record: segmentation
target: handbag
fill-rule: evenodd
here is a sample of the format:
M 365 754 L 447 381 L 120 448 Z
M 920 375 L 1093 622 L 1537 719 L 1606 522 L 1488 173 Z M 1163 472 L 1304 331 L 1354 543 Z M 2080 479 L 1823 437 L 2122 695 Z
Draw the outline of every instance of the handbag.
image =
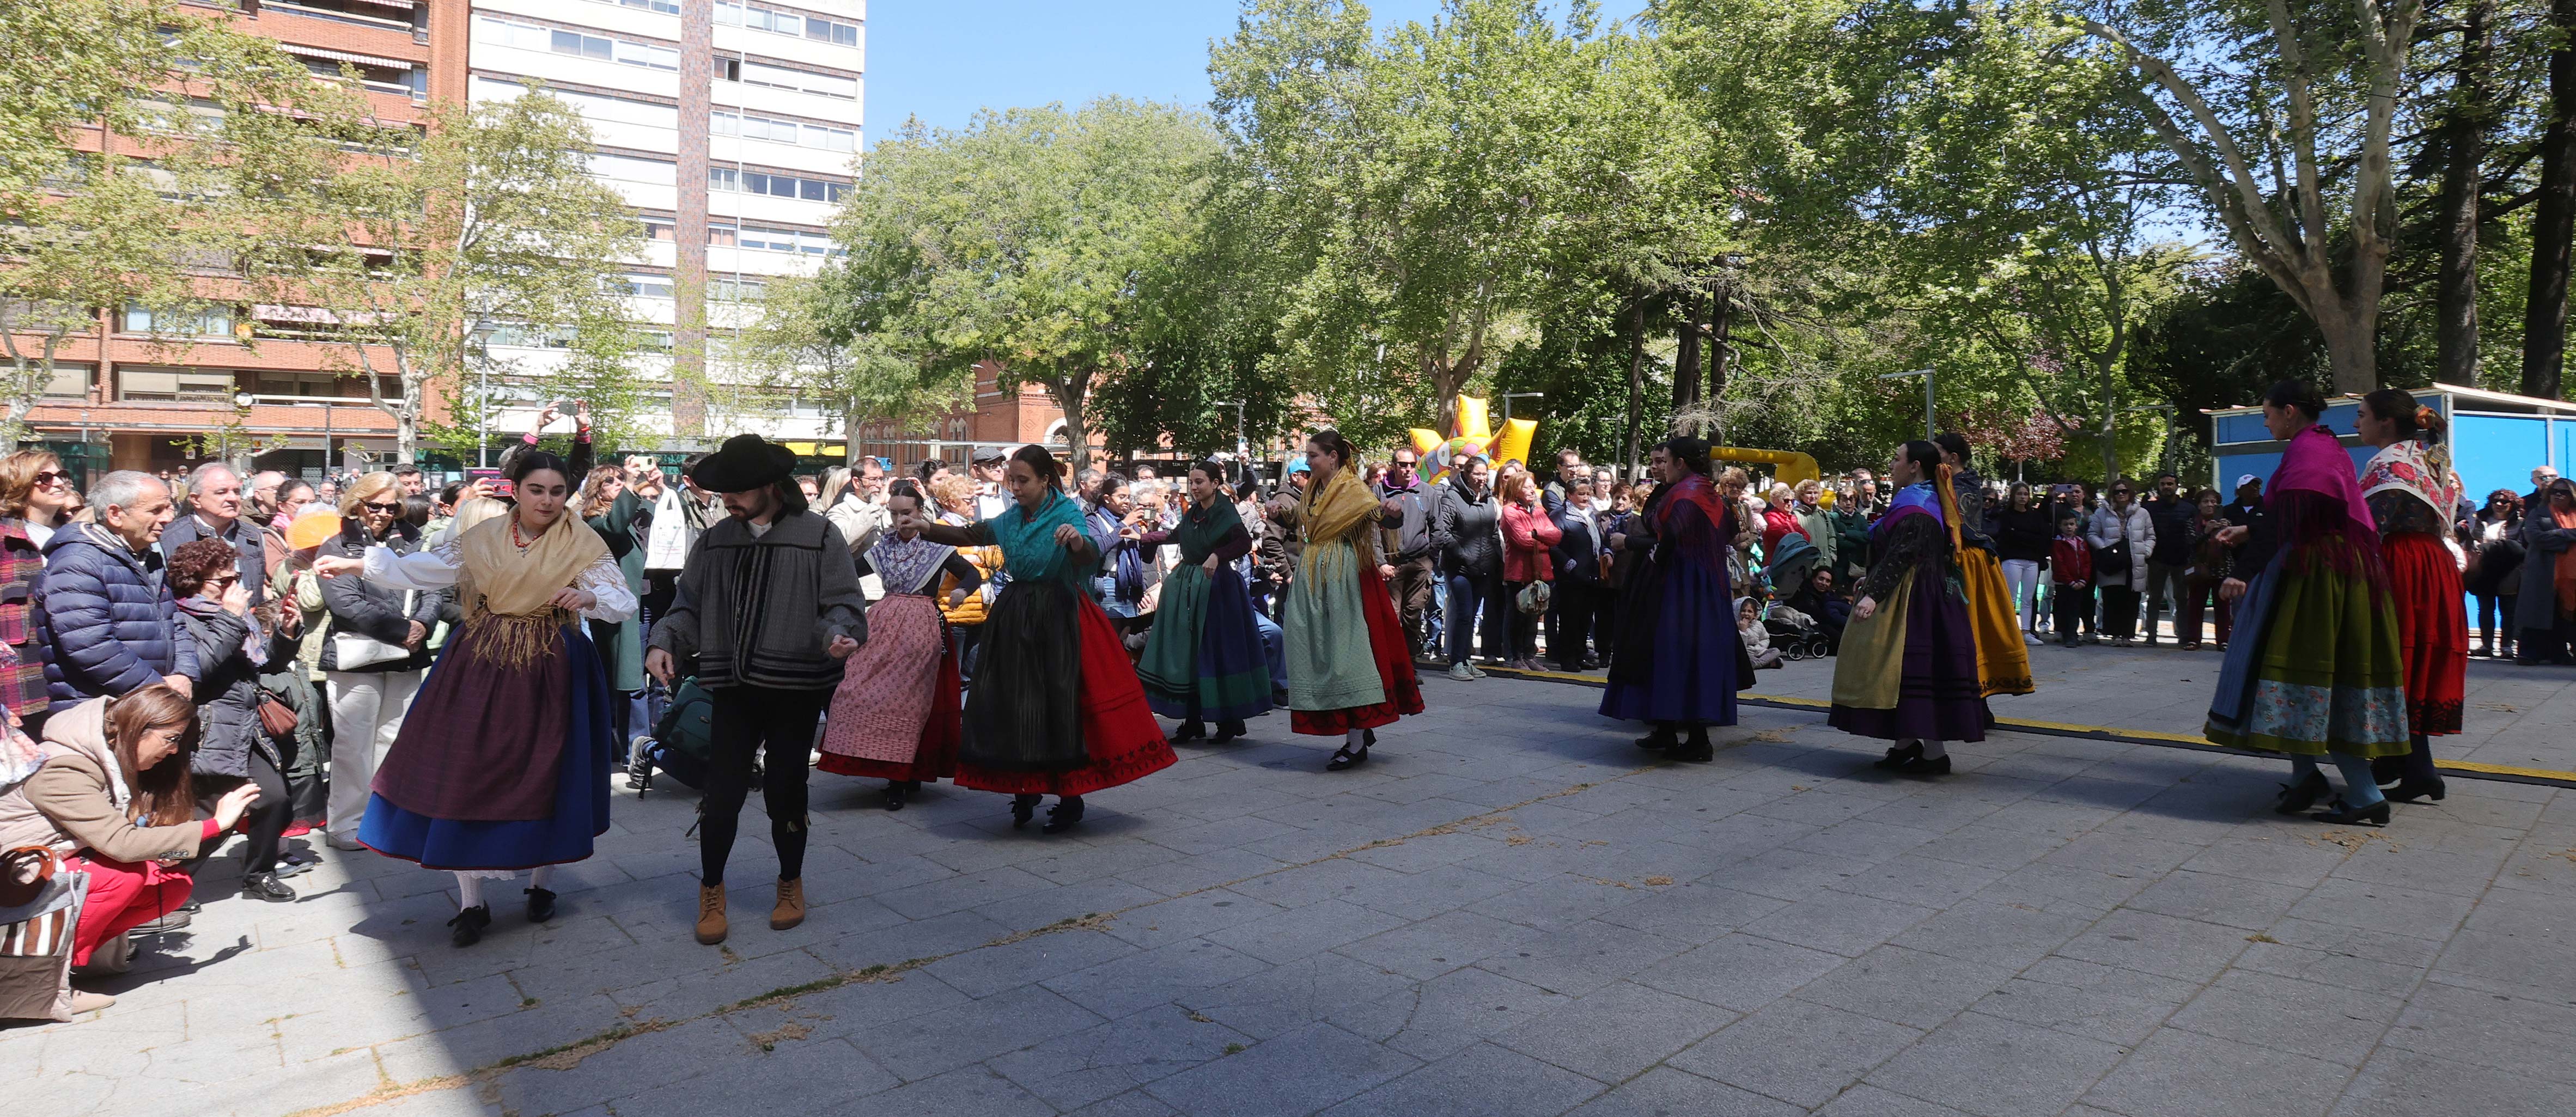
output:
M 348 671 L 405 659 L 412 655 L 412 649 L 398 643 L 388 643 L 359 633 L 340 631 L 336 630 L 330 635 L 335 654 L 335 670 Z M 408 590 L 404 596 L 403 612 L 407 615 L 414 607 L 415 595 Z
M 0 853 L 0 1019 L 71 1020 L 69 972 L 74 951 L 74 936 L 90 883 L 89 873 L 64 870 L 58 853 L 45 846 L 23 846 Z
M 1516 606 L 1522 613 L 1533 614 L 1543 613 L 1548 607 L 1552 596 L 1551 583 L 1544 581 L 1533 581 L 1522 588 L 1517 595 Z
M 291 738 L 299 723 L 299 715 L 273 691 L 261 687 L 258 693 L 258 715 L 263 729 L 269 737 L 281 740 Z

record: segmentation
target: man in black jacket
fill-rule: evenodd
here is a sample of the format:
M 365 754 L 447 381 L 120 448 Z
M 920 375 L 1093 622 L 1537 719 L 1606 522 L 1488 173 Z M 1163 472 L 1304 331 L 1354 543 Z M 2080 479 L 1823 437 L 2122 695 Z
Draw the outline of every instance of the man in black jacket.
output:
M 2187 592 L 2186 574 L 2191 564 L 2191 527 L 2198 513 L 2194 502 L 2179 489 L 2179 477 L 2169 472 L 2157 476 L 2154 492 L 2143 502 L 2156 532 L 2156 544 L 2146 560 L 2147 621 L 2145 631 L 2146 644 L 2157 644 L 2160 619 L 2170 603 L 2177 612 Z
M 1582 466 L 1569 467 L 1565 496 L 1552 517 L 1562 536 L 1552 549 L 1555 583 L 1546 623 L 1550 650 L 1560 671 L 1574 673 L 1598 664 L 1589 648 L 1601 617 L 1608 605 L 1603 558 L 1608 546 L 1597 517 L 1601 510 L 1594 505 L 1591 486 Z
M 1511 605 L 1501 590 L 1501 549 L 1498 506 L 1488 486 L 1490 466 L 1482 456 L 1473 456 L 1453 465 L 1434 514 L 1431 541 L 1439 554 L 1447 592 L 1444 616 L 1449 638 L 1449 677 L 1459 681 L 1471 681 L 1485 676 L 1472 662 L 1472 634 L 1481 611 L 1483 622 L 1486 659 L 1499 664 L 1508 652 L 1506 611 Z
M 689 476 L 702 488 L 721 494 L 729 518 L 710 525 L 686 560 L 673 606 L 654 626 L 645 669 L 666 686 L 674 685 L 682 660 L 694 660 L 693 673 L 712 698 L 711 762 L 701 812 L 701 896 L 696 938 L 711 946 L 727 936 L 725 868 L 748 790 L 755 753 L 766 751 L 762 791 L 780 867 L 772 929 L 794 928 L 806 915 L 800 876 L 807 839 L 807 780 L 817 725 L 843 676 L 843 662 L 866 640 L 865 603 L 845 542 L 826 517 L 811 511 L 791 477 L 795 457 L 786 447 L 743 433 L 695 465 Z

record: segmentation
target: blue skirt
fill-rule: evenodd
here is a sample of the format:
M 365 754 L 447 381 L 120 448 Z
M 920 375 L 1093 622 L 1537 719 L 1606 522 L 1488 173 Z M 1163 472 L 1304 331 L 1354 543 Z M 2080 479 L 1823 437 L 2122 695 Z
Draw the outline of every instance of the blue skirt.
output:
M 1648 579 L 1630 603 L 1599 713 L 1617 719 L 1699 726 L 1737 724 L 1738 667 L 1744 653 L 1725 576 L 1702 563 L 1676 557 L 1643 572 Z
M 525 869 L 586 859 L 594 852 L 594 838 L 608 829 L 614 742 L 603 668 L 594 646 L 577 625 L 563 628 L 568 685 L 561 699 L 569 704 L 566 733 L 550 815 L 543 819 L 507 821 L 460 821 L 439 819 L 401 808 L 372 793 L 358 832 L 359 842 L 380 853 L 440 870 L 489 871 Z M 471 667 L 451 664 L 452 656 L 442 655 L 430 674 Z M 436 711 L 415 711 L 414 716 L 436 717 Z M 420 693 L 432 693 L 427 679 Z

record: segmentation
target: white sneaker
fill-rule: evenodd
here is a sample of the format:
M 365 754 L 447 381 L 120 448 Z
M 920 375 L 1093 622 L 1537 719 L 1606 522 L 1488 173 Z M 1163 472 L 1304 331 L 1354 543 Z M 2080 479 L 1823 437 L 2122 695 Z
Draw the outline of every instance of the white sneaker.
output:
M 1447 673 L 1450 679 L 1463 682 L 1476 680 L 1480 675 L 1470 666 L 1463 663 L 1451 665 Z
M 83 990 L 73 989 L 69 999 L 69 1009 L 72 1014 L 78 1014 L 102 1010 L 113 1006 L 116 1002 L 116 998 L 110 995 Z
M 332 849 L 348 852 L 364 852 L 367 848 L 352 834 L 329 834 L 325 840 Z
M 2029 646 L 2039 646 L 2044 642 L 2040 637 L 2032 633 L 2026 632 L 2023 635 L 2025 644 Z
M 1477 667 L 1471 663 L 1465 665 L 1474 679 L 1484 679 L 1488 677 L 1488 673 Z

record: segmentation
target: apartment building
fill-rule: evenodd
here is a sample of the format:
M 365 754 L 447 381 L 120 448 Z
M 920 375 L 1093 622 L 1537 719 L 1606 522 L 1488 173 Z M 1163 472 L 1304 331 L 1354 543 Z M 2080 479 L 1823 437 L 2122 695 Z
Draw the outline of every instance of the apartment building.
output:
M 236 423 L 280 448 L 259 458 L 261 466 L 309 472 L 394 449 L 392 420 L 368 403 L 365 382 L 333 372 L 326 347 L 296 340 L 310 325 L 309 312 L 290 307 L 256 306 L 198 316 L 178 324 L 155 323 L 151 307 L 102 308 L 95 334 L 68 342 L 44 403 L 30 415 L 32 425 L 75 469 L 175 469 L 191 462 L 187 438 Z M 387 122 L 414 124 L 431 97 L 461 97 L 466 84 L 461 51 L 442 48 L 462 43 L 467 0 L 190 0 L 190 7 L 228 15 L 240 29 L 269 38 L 322 74 L 338 77 L 344 64 L 355 67 L 376 113 Z M 91 131 L 74 140 L 83 151 L 129 141 Z M 184 345 L 153 342 L 155 329 L 189 339 Z
M 658 352 L 637 358 L 636 374 L 649 386 L 642 413 L 665 448 L 686 448 L 745 431 L 812 444 L 839 435 L 842 420 L 809 402 L 761 390 L 724 359 L 724 339 L 744 323 L 767 280 L 812 272 L 833 251 L 826 225 L 852 180 L 862 143 L 864 0 L 472 0 L 467 96 L 475 102 L 515 97 L 539 83 L 589 120 L 599 150 L 594 171 L 637 208 L 650 241 L 627 277 L 635 313 L 652 328 Z M 530 382 L 560 356 L 531 344 L 495 344 L 491 352 L 524 374 L 492 388 L 497 427 L 514 428 L 542 404 Z

